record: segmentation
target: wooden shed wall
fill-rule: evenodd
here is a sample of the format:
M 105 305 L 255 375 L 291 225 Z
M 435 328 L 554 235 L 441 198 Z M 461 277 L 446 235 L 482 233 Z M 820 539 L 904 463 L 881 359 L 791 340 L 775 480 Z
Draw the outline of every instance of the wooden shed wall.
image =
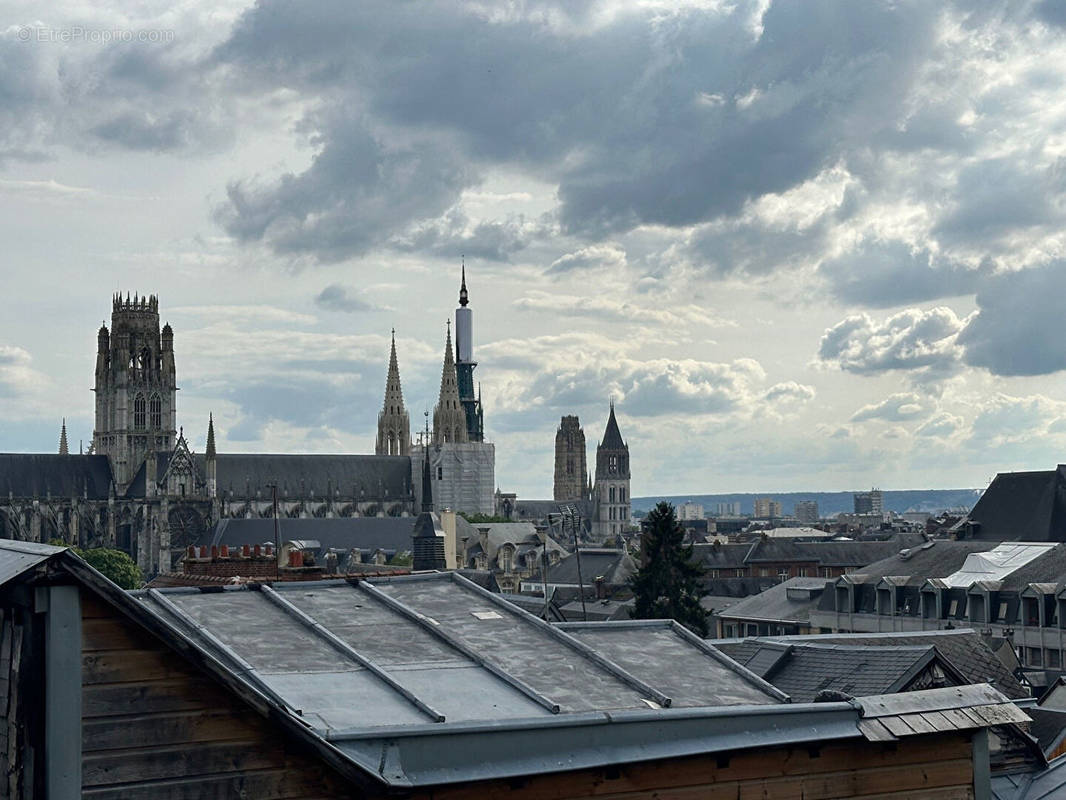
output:
M 270 723 L 157 640 L 90 593 L 82 589 L 83 797 L 104 800 L 157 800 L 243 798 L 262 800 L 351 797 L 319 758 L 304 751 Z
M 587 770 L 521 780 L 485 782 L 419 794 L 419 800 L 560 800 L 595 797 L 599 800 L 635 800 L 642 797 L 669 800 L 823 800 L 854 797 L 875 800 L 922 797 L 931 800 L 969 800 L 973 798 L 972 745 L 967 734 L 916 736 L 893 743 L 873 743 L 861 740 L 808 748 L 779 748 L 735 753 L 727 757 L 703 756 L 630 765 L 614 769 Z

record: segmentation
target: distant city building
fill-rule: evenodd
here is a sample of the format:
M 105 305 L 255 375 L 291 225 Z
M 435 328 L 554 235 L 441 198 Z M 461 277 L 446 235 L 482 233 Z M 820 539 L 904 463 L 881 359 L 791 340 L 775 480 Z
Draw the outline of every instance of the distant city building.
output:
M 783 516 L 782 503 L 772 498 L 756 498 L 754 501 L 754 511 L 753 516 L 756 518 L 771 518 Z
M 819 512 L 818 502 L 813 500 L 804 500 L 795 502 L 794 511 L 794 515 L 797 520 L 801 522 L 816 522 L 820 519 Z
M 630 510 L 630 468 L 628 447 L 622 438 L 618 426 L 612 401 L 610 405 L 609 417 L 603 438 L 597 448 L 595 484 L 593 492 L 594 515 L 593 522 L 593 536 L 601 540 L 619 533 L 631 525 Z
M 554 497 L 555 502 L 571 502 L 588 498 L 590 490 L 586 456 L 586 446 L 585 437 L 577 415 L 562 416 L 556 436 L 555 452 Z
M 884 509 L 883 504 L 883 492 L 875 488 L 867 492 L 853 493 L 854 514 L 882 514 Z
M 677 519 L 682 521 L 687 520 L 699 520 L 705 518 L 704 505 L 692 501 L 688 501 L 677 506 L 676 513 Z
M 729 502 L 717 502 L 715 509 L 716 516 L 732 516 L 736 517 L 741 515 L 741 505 L 740 501 L 733 501 Z

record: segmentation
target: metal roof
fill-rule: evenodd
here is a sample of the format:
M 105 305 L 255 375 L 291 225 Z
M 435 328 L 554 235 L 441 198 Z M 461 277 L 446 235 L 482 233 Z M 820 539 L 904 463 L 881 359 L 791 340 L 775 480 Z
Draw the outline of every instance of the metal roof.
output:
M 299 710 L 306 721 L 321 732 L 365 730 L 435 721 L 438 716 L 448 722 L 519 718 L 654 707 L 778 703 L 784 696 L 730 661 L 695 642 L 672 635 L 674 647 L 662 651 L 654 629 L 642 636 L 645 653 L 634 673 L 632 660 L 614 658 L 603 650 L 550 625 L 459 576 L 439 573 L 402 579 L 371 579 L 353 585 L 343 581 L 282 584 L 257 590 L 242 588 L 206 593 L 194 589 L 152 590 L 140 596 L 142 602 L 287 706 Z M 655 679 L 684 655 L 703 680 L 690 684 Z M 727 692 L 706 687 L 732 686 Z
M 61 552 L 66 548 L 37 543 L 8 540 L 0 540 L 0 586 L 54 555 Z
M 1002 542 L 987 552 L 977 552 L 968 554 L 961 568 L 944 578 L 949 586 L 965 588 L 978 581 L 985 580 L 1000 580 L 1056 547 L 1056 543 L 1038 542 Z
M 215 590 L 182 589 L 123 592 L 66 549 L 38 552 L 131 621 L 150 632 L 276 726 L 279 735 L 291 735 L 359 786 L 366 780 L 401 789 L 488 779 L 516 777 L 720 752 L 847 739 L 879 739 L 921 734 L 920 726 L 905 729 L 895 721 L 944 709 L 966 708 L 970 727 L 995 726 L 1018 712 L 991 686 L 958 687 L 950 697 L 930 691 L 853 701 L 810 704 L 779 703 L 769 692 L 760 704 L 706 706 L 678 673 L 675 663 L 698 664 L 706 681 L 745 679 L 744 669 L 666 623 L 620 623 L 635 637 L 640 630 L 657 632 L 666 651 L 657 665 L 634 650 L 611 652 L 625 640 L 601 647 L 531 616 L 454 574 L 443 573 L 351 583 L 341 580 Z M 592 690 L 578 698 L 571 693 L 581 680 L 591 680 Z M 861 724 L 875 719 L 880 726 L 867 733 Z M 22 543 L 11 543 L 0 552 L 19 552 Z

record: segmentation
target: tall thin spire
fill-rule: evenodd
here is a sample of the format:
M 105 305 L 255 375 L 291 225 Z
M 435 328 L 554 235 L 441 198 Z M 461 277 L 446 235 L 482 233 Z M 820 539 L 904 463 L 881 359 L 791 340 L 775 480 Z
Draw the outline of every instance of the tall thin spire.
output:
M 383 406 L 378 418 L 378 433 L 375 451 L 377 455 L 410 455 L 410 422 L 409 415 L 404 405 L 396 347 L 395 328 L 391 333 L 391 342 L 389 364 Z
M 209 424 L 205 452 L 206 458 L 212 458 L 216 457 L 216 453 L 215 436 L 213 426 L 213 414 L 209 413 Z
M 459 300 L 460 306 L 464 307 L 468 305 L 468 293 L 465 280 L 465 254 L 462 257 L 462 271 L 461 286 L 459 296 Z
M 65 423 L 65 417 L 62 421 L 60 441 L 59 442 L 59 455 L 69 455 L 67 433 Z
M 456 369 L 452 346 L 450 319 L 447 324 L 446 343 L 439 399 L 434 412 L 433 439 L 434 443 L 455 442 L 465 443 L 469 441 L 467 429 L 465 412 L 460 402 Z

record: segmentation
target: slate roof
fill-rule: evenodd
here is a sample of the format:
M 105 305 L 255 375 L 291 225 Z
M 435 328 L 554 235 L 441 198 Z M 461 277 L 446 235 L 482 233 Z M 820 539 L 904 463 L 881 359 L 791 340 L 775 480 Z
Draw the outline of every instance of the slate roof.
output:
M 971 683 L 989 683 L 1011 699 L 1028 697 L 1029 693 L 985 643 L 980 634 L 971 629 L 961 629 L 899 633 L 816 634 L 793 636 L 753 637 L 742 639 L 722 639 L 713 641 L 714 646 L 738 661 L 747 661 L 763 642 L 844 644 L 874 647 L 922 646 L 935 645 L 944 658 Z
M 407 456 L 270 454 L 231 454 L 219 453 L 216 462 L 216 478 L 219 495 L 239 499 L 252 499 L 270 496 L 269 485 L 278 484 L 279 499 L 316 497 L 325 500 L 332 492 L 342 498 L 370 501 L 398 502 L 413 497 L 411 458 Z M 200 471 L 204 475 L 204 455 L 196 454 L 194 458 Z
M 1060 743 L 1066 730 L 1066 712 L 1059 710 L 1047 709 L 1037 706 L 1025 709 L 1032 721 L 1029 733 L 1037 739 L 1042 750 L 1047 753 L 1056 745 Z
M 636 564 L 626 551 L 600 548 L 581 548 L 580 557 L 581 583 L 587 587 L 593 587 L 596 577 L 603 576 L 606 584 L 612 586 L 622 586 L 636 570 Z M 547 584 L 579 586 L 578 554 L 568 554 L 559 560 L 557 564 L 549 566 L 547 572 Z
M 935 660 L 940 660 L 933 645 L 871 647 L 824 643 L 792 643 L 764 642 L 745 660 L 741 663 L 789 695 L 794 702 L 814 702 L 816 695 L 822 690 L 839 691 L 855 697 L 899 692 L 922 670 Z
M 982 495 L 967 517 L 971 523 L 978 523 L 973 534 L 976 539 L 998 541 L 1066 541 L 1066 465 L 1059 465 L 1056 469 L 1044 471 L 999 473 Z
M 625 444 L 621 436 L 615 415 L 613 403 L 610 408 L 609 417 L 606 426 L 604 435 L 599 447 L 606 449 L 625 449 Z
M 585 621 L 594 622 L 601 622 L 621 620 L 627 620 L 631 618 L 630 612 L 634 605 L 632 600 L 622 601 L 608 600 L 586 599 L 584 606 L 579 600 L 568 602 L 559 609 L 564 621 L 571 622 L 581 622 Z
M 745 557 L 751 549 L 751 544 L 697 544 L 693 545 L 695 558 L 707 569 L 732 569 L 745 567 Z
M 49 495 L 56 498 L 85 497 L 94 500 L 108 500 L 113 475 L 106 455 L 68 455 L 48 454 L 0 453 L 0 497 L 44 498 Z
M 737 601 L 717 615 L 722 618 L 758 621 L 774 621 L 800 623 L 809 623 L 810 611 L 817 606 L 827 582 L 824 578 L 796 577 L 778 584 L 760 593 Z
M 281 542 L 293 540 L 310 540 L 319 542 L 318 554 L 323 557 L 330 549 L 345 551 L 357 548 L 365 554 L 383 550 L 391 557 L 398 552 L 411 551 L 416 517 L 355 517 L 351 518 L 279 518 L 278 523 Z M 274 543 L 274 520 L 270 518 L 227 518 L 219 521 L 197 544 L 239 546 L 245 544 Z
M 941 540 L 937 539 L 917 547 L 909 548 L 907 556 L 903 558 L 898 552 L 857 570 L 856 574 L 877 579 L 887 576 L 914 576 L 942 578 L 959 570 L 970 553 L 990 551 L 995 546 L 996 542 Z

